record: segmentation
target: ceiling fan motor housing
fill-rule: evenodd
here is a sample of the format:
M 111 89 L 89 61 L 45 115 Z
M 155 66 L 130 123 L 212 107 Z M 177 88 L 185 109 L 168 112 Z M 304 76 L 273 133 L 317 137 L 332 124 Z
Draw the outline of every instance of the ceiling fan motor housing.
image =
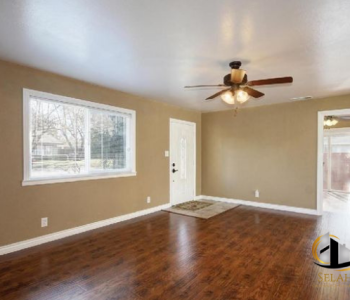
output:
M 229 65 L 231 68 L 232 69 L 239 69 L 241 67 L 242 63 L 239 61 L 234 61 L 229 64 Z

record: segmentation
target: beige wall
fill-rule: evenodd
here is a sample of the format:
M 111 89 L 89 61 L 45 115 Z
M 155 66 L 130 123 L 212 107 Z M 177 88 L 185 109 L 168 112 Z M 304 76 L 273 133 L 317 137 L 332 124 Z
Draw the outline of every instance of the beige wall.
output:
M 350 96 L 343 96 L 326 99 L 319 99 L 252 108 L 240 109 L 236 118 L 233 111 L 206 113 L 202 115 L 202 195 L 223 197 L 315 209 L 316 207 L 316 181 L 317 159 L 317 111 L 346 108 L 350 108 Z M 254 198 L 255 189 L 260 189 L 260 198 Z
M 169 149 L 169 118 L 174 118 L 197 122 L 197 194 L 201 194 L 201 113 L 186 110 L 165 104 L 144 99 L 116 91 L 6 62 L 0 61 L 0 134 L 1 139 L 0 160 L 0 246 L 54 232 L 164 204 L 169 202 L 169 177 L 168 158 L 164 157 L 164 151 Z M 22 92 L 23 88 L 27 88 L 136 110 L 137 116 L 137 137 L 136 142 L 137 148 L 136 177 L 94 180 L 69 183 L 43 185 L 22 187 L 23 171 Z M 40 217 L 49 217 L 49 225 L 46 229 L 40 227 Z M 152 204 L 146 203 L 146 196 L 152 196 Z

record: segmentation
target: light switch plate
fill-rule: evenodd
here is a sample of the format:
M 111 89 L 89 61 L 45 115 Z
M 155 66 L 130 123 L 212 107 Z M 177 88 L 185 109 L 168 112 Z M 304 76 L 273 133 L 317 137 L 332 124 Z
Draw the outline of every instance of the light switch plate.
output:
M 165 151 L 165 157 L 169 157 L 169 151 L 167 151 L 169 150 Z

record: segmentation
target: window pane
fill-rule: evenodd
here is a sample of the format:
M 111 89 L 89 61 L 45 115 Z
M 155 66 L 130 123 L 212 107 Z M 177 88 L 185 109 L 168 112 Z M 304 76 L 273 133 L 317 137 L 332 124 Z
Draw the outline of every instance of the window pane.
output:
M 125 169 L 127 166 L 126 151 L 126 118 L 122 116 L 110 113 L 93 110 L 91 113 L 90 126 L 91 124 L 91 137 L 90 135 L 91 143 L 91 158 L 90 167 L 92 171 L 96 172 L 118 170 Z
M 134 129 L 135 123 L 133 111 L 111 107 L 91 102 L 48 94 L 27 90 L 24 97 L 25 119 L 25 125 L 28 131 L 24 136 L 29 138 L 25 140 L 25 163 L 24 182 L 32 180 L 34 185 L 38 182 L 47 180 L 65 182 L 61 179 L 72 177 L 76 178 L 92 176 L 96 178 L 102 175 L 107 176 L 128 174 L 134 171 L 134 149 L 129 148 L 134 145 Z
M 86 173 L 85 164 L 85 113 L 86 109 L 78 106 L 62 104 L 58 102 L 50 102 L 32 98 L 30 102 L 31 116 L 31 177 L 50 177 L 66 175 L 74 175 Z

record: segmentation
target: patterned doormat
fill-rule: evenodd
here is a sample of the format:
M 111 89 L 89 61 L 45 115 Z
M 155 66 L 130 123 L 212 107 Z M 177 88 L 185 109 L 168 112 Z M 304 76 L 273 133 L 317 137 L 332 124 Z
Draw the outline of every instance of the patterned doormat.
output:
M 198 201 L 191 201 L 183 203 L 173 206 L 168 209 L 164 209 L 163 211 L 194 217 L 205 219 L 208 219 L 222 213 L 239 206 L 238 204 L 233 204 L 224 202 L 220 202 L 207 200 L 200 200 Z
M 183 203 L 173 206 L 173 208 L 177 209 L 181 209 L 185 210 L 194 211 L 207 207 L 211 205 L 213 205 L 213 203 L 206 202 L 202 201 L 198 201 L 192 200 L 194 201 L 191 201 Z

